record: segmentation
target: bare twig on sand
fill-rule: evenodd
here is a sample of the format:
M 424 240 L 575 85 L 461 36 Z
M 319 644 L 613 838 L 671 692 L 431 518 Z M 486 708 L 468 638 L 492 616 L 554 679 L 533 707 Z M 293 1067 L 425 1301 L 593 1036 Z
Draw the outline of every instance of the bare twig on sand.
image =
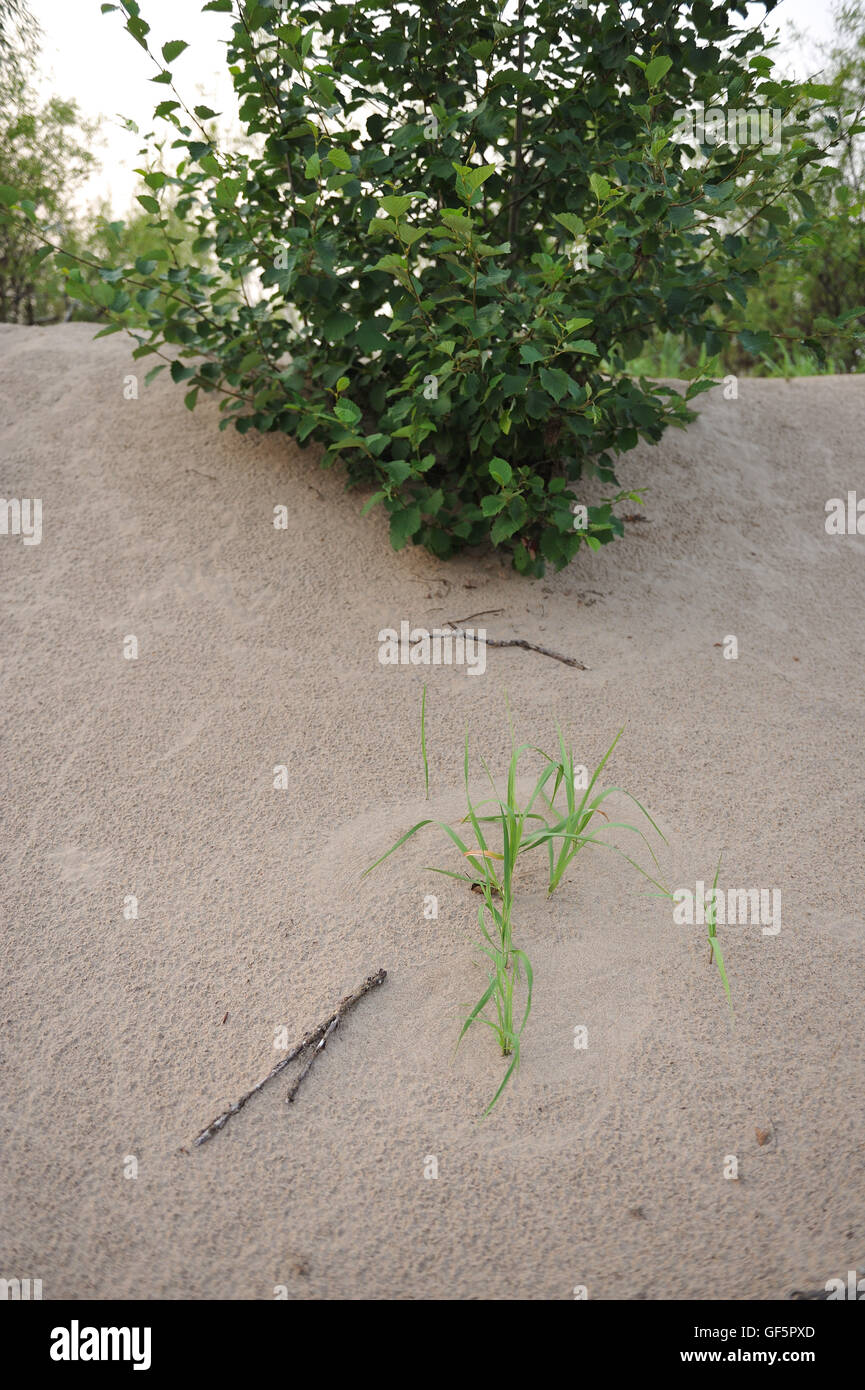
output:
M 299 1075 L 289 1088 L 286 1097 L 286 1103 L 292 1104 L 303 1081 L 311 1069 L 316 1057 L 324 1050 L 331 1035 L 339 1024 L 340 1019 L 338 1014 L 330 1023 L 325 1033 L 316 1045 Z
M 486 637 L 485 642 L 487 646 L 503 648 L 508 647 L 516 647 L 529 651 L 533 651 L 551 658 L 571 667 L 584 671 L 590 669 L 576 659 L 566 656 L 540 645 L 531 643 L 524 639 L 494 639 Z M 455 632 L 466 635 L 463 629 L 456 627 L 451 623 L 445 624 Z
M 502 614 L 505 610 L 499 609 L 497 610 L 482 610 L 466 616 L 458 620 L 449 620 L 445 625 L 454 628 L 459 628 L 461 624 L 469 621 L 473 618 L 484 616 L 498 615 Z
M 316 1057 L 344 1017 L 357 1002 L 374 987 L 383 983 L 387 974 L 386 970 L 382 969 L 371 975 L 352 993 L 344 997 L 329 1016 L 309 1032 L 277 1062 L 270 1072 L 230 1107 L 215 1118 L 194 1140 L 195 1146 L 199 1146 L 221 1130 L 232 1116 L 240 1111 L 251 1098 L 309 1047 L 315 1047 L 314 1052 L 288 1093 L 287 1100 L 292 1102 L 299 1087 Z

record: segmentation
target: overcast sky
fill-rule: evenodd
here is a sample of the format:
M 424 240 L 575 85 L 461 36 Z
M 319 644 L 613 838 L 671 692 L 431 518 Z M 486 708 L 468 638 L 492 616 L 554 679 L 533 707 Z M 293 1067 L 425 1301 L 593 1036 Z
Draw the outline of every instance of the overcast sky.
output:
M 122 129 L 118 116 L 129 116 L 145 131 L 151 128 L 153 107 L 169 93 L 149 80 L 156 71 L 147 55 L 124 30 L 119 13 L 102 16 L 100 0 L 28 0 L 43 30 L 42 70 L 44 90 L 75 98 L 86 115 L 100 121 L 100 142 L 95 151 L 103 164 L 86 189 L 85 200 L 107 199 L 116 215 L 125 216 L 138 180 L 134 172 L 140 141 Z M 191 46 L 172 66 L 178 87 L 189 105 L 205 103 L 218 111 L 233 112 L 234 102 L 222 42 L 230 32 L 230 15 L 200 12 L 204 0 L 142 0 L 142 16 L 149 21 L 154 48 L 172 39 L 185 39 Z M 782 0 L 771 21 L 781 32 L 786 67 L 803 75 L 817 66 L 812 45 L 831 35 L 832 0 Z M 803 46 L 795 44 L 791 36 L 795 27 L 808 36 Z M 762 12 L 762 6 L 752 6 L 755 21 Z

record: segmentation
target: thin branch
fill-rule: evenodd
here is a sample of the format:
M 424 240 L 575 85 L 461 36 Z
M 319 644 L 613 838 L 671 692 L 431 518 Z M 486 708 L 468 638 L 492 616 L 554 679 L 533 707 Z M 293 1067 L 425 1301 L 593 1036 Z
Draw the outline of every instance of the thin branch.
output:
M 458 620 L 448 620 L 446 625 L 455 628 L 468 621 L 473 618 L 491 615 L 499 615 L 506 610 L 498 609 L 500 610 L 483 610 L 467 615 L 463 618 Z
M 223 1128 L 229 1119 L 243 1108 L 251 1098 L 309 1047 L 315 1047 L 314 1054 L 289 1092 L 287 1100 L 293 1100 L 300 1083 L 308 1072 L 312 1062 L 343 1018 L 358 1001 L 374 987 L 383 983 L 387 974 L 386 970 L 381 969 L 369 977 L 352 993 L 344 997 L 329 1016 L 314 1028 L 307 1032 L 289 1052 L 275 1064 L 268 1074 L 225 1111 L 216 1117 L 193 1141 L 195 1146 L 200 1146 Z
M 524 639 L 494 639 L 487 637 L 483 640 L 487 646 L 503 648 L 508 647 L 514 647 L 536 652 L 574 668 L 584 671 L 590 669 L 577 659 L 566 656 L 546 647 L 531 643 Z M 476 634 L 467 634 L 464 629 L 456 628 L 451 622 L 444 624 L 455 632 L 467 636 L 476 636 Z
M 299 1075 L 290 1087 L 286 1095 L 286 1103 L 292 1104 L 303 1081 L 311 1069 L 316 1058 L 325 1048 L 330 1037 L 337 1027 L 340 1021 L 339 1016 L 335 1016 L 329 1025 L 324 1035 L 314 1048 Z

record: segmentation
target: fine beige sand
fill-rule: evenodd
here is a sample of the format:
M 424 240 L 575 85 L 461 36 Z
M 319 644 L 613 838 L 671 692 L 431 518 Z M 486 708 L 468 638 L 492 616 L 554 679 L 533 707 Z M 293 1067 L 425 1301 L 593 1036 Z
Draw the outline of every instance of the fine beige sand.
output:
M 530 583 L 483 556 L 441 565 L 420 551 L 389 552 L 384 515 L 359 516 L 361 498 L 285 438 L 218 433 L 212 402 L 190 415 L 165 374 L 148 390 L 125 340 L 75 326 L 0 329 L 1 495 L 43 498 L 42 544 L 0 535 L 3 604 L 2 1117 L 0 1276 L 42 1278 L 44 1298 L 272 1299 L 281 1285 L 290 1299 L 572 1299 L 579 1285 L 594 1299 L 781 1299 L 865 1266 L 865 917 L 863 913 L 863 622 L 865 537 L 825 534 L 825 500 L 864 486 L 865 378 L 740 382 L 739 400 L 703 396 L 697 423 L 627 457 L 621 480 L 647 488 L 644 523 L 560 575 Z M 755 925 L 721 928 L 735 1007 L 734 1027 L 701 928 L 683 926 L 618 855 L 586 849 L 548 902 L 541 862 L 525 864 L 515 911 L 515 936 L 534 962 L 536 991 L 519 1074 L 490 1118 L 478 1120 L 503 1071 L 491 1033 L 475 1029 L 452 1059 L 462 1008 L 482 991 L 474 894 L 423 866 L 460 867 L 443 836 L 427 831 L 361 883 L 360 871 L 416 819 L 461 814 L 462 735 L 499 770 L 508 753 L 505 691 L 520 740 L 553 748 L 557 717 L 588 765 L 626 725 L 609 773 L 651 809 L 670 840 L 660 862 L 672 887 L 710 879 L 723 848 L 721 886 L 780 890 L 783 929 L 768 937 Z M 427 628 L 481 611 L 490 637 L 523 637 L 581 659 L 585 673 L 521 649 L 489 649 L 487 671 L 379 665 L 377 632 L 404 619 Z M 277 1028 L 292 1041 L 379 966 L 389 978 L 350 1015 L 288 1108 L 286 1071 L 206 1146 L 192 1148 L 195 1133 L 274 1065 Z M 418 714 L 425 680 L 432 795 L 424 802 Z M 140 400 L 123 399 L 126 374 L 140 375 Z M 436 893 L 438 920 L 424 919 L 424 895 Z M 288 790 L 273 789 L 275 765 L 288 767 Z M 273 528 L 277 505 L 289 507 L 289 529 Z M 138 637 L 138 660 L 123 659 L 126 636 Z M 738 660 L 723 658 L 726 636 L 738 637 Z M 575 1026 L 588 1028 L 588 1048 L 574 1049 Z M 138 897 L 138 919 L 123 917 L 127 895 Z

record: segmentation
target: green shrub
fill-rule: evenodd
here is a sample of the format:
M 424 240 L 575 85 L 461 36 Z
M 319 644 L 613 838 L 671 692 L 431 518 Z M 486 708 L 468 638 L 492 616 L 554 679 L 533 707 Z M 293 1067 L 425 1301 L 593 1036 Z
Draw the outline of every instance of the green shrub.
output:
M 395 549 L 411 541 L 441 556 L 487 540 L 511 554 L 517 570 L 535 575 L 565 565 L 583 542 L 596 549 L 623 530 L 614 512 L 617 456 L 691 417 L 686 401 L 710 384 L 696 379 L 683 397 L 623 370 L 655 332 L 687 333 L 712 358 L 721 346 L 720 322 L 745 301 L 767 259 L 794 255 L 810 224 L 807 209 L 794 229 L 778 198 L 820 181 L 821 149 L 802 101 L 810 91 L 775 79 L 760 30 L 745 26 L 745 4 L 648 0 L 635 10 L 522 0 L 510 21 L 501 3 L 375 0 L 311 7 L 212 0 L 202 9 L 234 16 L 228 58 L 247 140 L 239 150 L 219 149 L 207 106 L 186 107 L 169 72 L 185 43 L 177 39 L 154 53 L 162 97 L 155 114 L 174 129 L 177 173 L 153 169 L 141 202 L 160 234 L 167 199 L 195 233 L 192 264 L 177 264 L 171 238 L 143 257 L 102 267 L 101 306 L 139 337 L 139 355 L 162 354 L 193 408 L 201 392 L 224 392 L 222 425 L 284 432 L 343 461 L 350 484 L 374 490 L 366 506 L 385 506 Z M 695 103 L 778 108 L 787 119 L 783 147 L 695 144 L 674 134 L 683 112 Z M 578 480 L 599 477 L 609 499 L 575 518 Z M 147 49 L 149 29 L 138 2 L 116 4 L 132 37 Z M 71 292 L 86 298 L 86 276 L 70 264 Z

